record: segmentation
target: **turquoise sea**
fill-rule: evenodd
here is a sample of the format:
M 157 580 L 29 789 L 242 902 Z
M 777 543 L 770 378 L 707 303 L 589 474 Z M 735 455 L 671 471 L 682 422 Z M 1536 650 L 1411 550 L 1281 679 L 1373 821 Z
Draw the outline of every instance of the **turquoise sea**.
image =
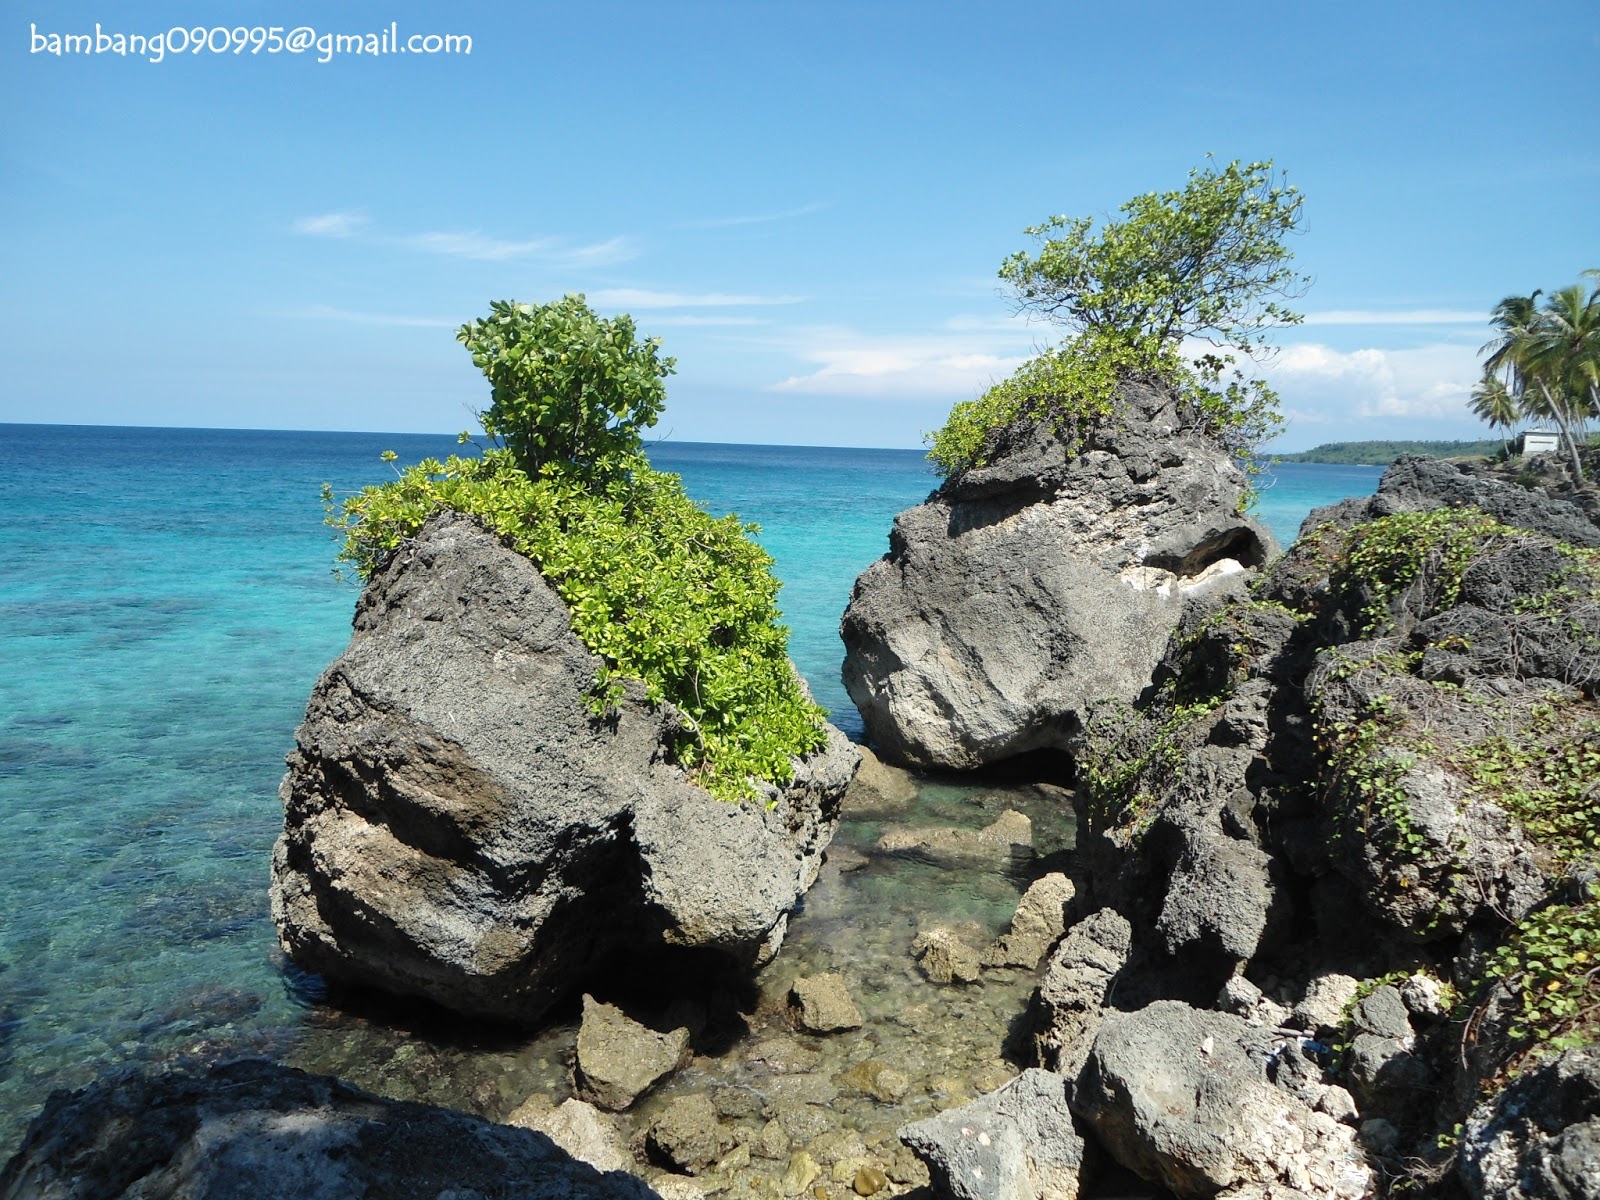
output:
M 378 1016 L 340 1014 L 320 1004 L 318 984 L 280 962 L 265 906 L 269 855 L 281 818 L 275 789 L 311 684 L 346 641 L 356 587 L 336 580 L 318 491 L 325 480 L 342 493 L 389 477 L 378 453 L 393 448 L 403 462 L 453 451 L 454 438 L 411 435 L 0 425 L 0 1093 L 0 1157 L 53 1088 L 81 1085 L 109 1064 L 244 1049 L 327 1070 L 372 1057 L 381 1043 L 391 1065 L 410 1061 Z M 893 513 L 922 499 L 935 483 L 918 451 L 667 444 L 652 451 L 658 467 L 682 473 L 690 492 L 716 512 L 733 511 L 762 526 L 761 540 L 776 559 L 794 658 L 821 701 L 848 732 L 861 728 L 839 682 L 838 620 L 855 575 L 883 552 Z M 1374 489 L 1380 469 L 1285 463 L 1263 496 L 1262 515 L 1286 545 L 1310 507 Z

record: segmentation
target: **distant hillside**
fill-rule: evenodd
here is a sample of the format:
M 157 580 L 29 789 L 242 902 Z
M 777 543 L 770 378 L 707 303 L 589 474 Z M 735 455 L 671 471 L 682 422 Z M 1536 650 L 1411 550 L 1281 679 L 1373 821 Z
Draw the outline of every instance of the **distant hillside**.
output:
M 1401 454 L 1413 453 L 1436 457 L 1493 456 L 1502 452 L 1503 444 L 1499 439 L 1476 441 L 1366 441 L 1323 444 L 1305 452 L 1272 455 L 1277 461 L 1356 465 L 1387 465 Z

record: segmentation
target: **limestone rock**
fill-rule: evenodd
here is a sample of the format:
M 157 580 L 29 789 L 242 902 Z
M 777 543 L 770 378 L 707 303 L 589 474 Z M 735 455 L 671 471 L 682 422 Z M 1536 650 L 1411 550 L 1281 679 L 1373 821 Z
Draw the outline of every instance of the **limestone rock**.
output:
M 917 934 L 912 948 L 920 970 L 929 981 L 937 984 L 968 983 L 977 980 L 981 973 L 980 953 L 949 929 L 936 928 Z
M 615 1007 L 597 1002 L 587 995 L 583 998 L 583 1011 L 574 1066 L 574 1085 L 580 1097 L 611 1112 L 625 1110 L 650 1088 L 683 1065 L 689 1054 L 689 1031 L 683 1027 L 662 1034 L 632 1020 Z
M 869 1059 L 856 1064 L 836 1077 L 835 1082 L 842 1088 L 863 1093 L 882 1103 L 891 1104 L 900 1102 L 910 1090 L 911 1080 L 905 1072 L 877 1059 Z
M 792 985 L 789 998 L 791 1012 L 798 1026 L 807 1032 L 823 1034 L 859 1028 L 864 1021 L 842 976 L 836 973 L 826 973 L 815 976 L 798 978 Z
M 620 1172 L 603 1173 L 578 1161 L 543 1135 L 430 1105 L 384 1099 L 334 1080 L 257 1060 L 155 1075 L 120 1068 L 81 1091 L 56 1093 L 33 1123 L 17 1153 L 0 1173 L 2 1200 L 241 1200 L 246 1197 L 293 1197 L 297 1200 L 346 1200 L 357 1195 L 409 1200 L 517 1195 L 532 1200 L 656 1200 L 644 1181 Z
M 963 864 L 1009 860 L 1018 856 L 1032 855 L 1033 844 L 1031 822 L 1027 815 L 1008 808 L 988 826 L 977 830 L 953 827 L 922 827 L 894 826 L 885 831 L 875 847 L 882 853 L 909 854 L 939 862 Z
M 1036 1059 L 1045 1066 L 1075 1077 L 1086 1057 L 1114 983 L 1129 961 L 1133 932 L 1127 919 L 1112 909 L 1103 909 L 1077 922 L 1053 950 L 1041 981 L 1033 996 L 1030 1015 Z
M 669 706 L 651 707 L 633 687 L 602 720 L 586 704 L 599 665 L 572 633 L 565 605 L 533 566 L 472 518 L 442 512 L 371 576 L 357 606 L 351 643 L 314 687 L 281 790 L 286 821 L 273 858 L 272 909 L 284 950 L 301 966 L 334 979 L 428 999 L 465 1014 L 531 1024 L 606 958 L 674 947 L 706 947 L 752 968 L 775 954 L 789 912 L 816 876 L 858 755 L 831 726 L 827 748 L 798 763 L 794 784 L 759 801 L 728 804 L 695 787 L 663 752 L 679 717 Z
M 1058 1074 L 1031 1068 L 1003 1087 L 966 1105 L 902 1128 L 898 1135 L 927 1166 L 935 1194 L 945 1200 L 1076 1200 L 1085 1147 L 1068 1104 L 1069 1081 Z
M 885 763 L 869 748 L 857 747 L 861 760 L 861 765 L 844 797 L 842 807 L 845 814 L 854 817 L 898 815 L 911 808 L 918 798 L 918 788 L 915 778 L 906 770 Z
M 702 1093 L 693 1093 L 672 1098 L 648 1129 L 645 1145 L 652 1158 L 681 1173 L 697 1174 L 713 1163 L 725 1148 L 720 1133 L 715 1105 L 709 1096 Z
M 1462 1132 L 1457 1171 L 1472 1200 L 1543 1200 L 1546 1196 L 1568 1200 L 1596 1200 L 1600 1195 L 1600 1047 L 1570 1050 L 1525 1072 L 1472 1112 Z
M 1047 951 L 1065 931 L 1068 912 L 1075 896 L 1075 887 L 1063 873 L 1050 873 L 1033 882 L 1021 898 L 1008 931 L 982 954 L 984 966 L 1014 966 L 1035 969 Z
M 507 1123 L 543 1133 L 565 1152 L 603 1172 L 634 1169 L 634 1160 L 629 1150 L 627 1138 L 616 1119 L 581 1100 L 571 1098 L 544 1112 L 519 1119 L 515 1112 Z
M 1073 1111 L 1088 1122 L 1100 1143 L 1123 1165 L 1183 1196 L 1207 1196 L 1230 1189 L 1284 1187 L 1311 1198 L 1353 1200 L 1369 1194 L 1375 1180 L 1352 1130 L 1270 1084 L 1265 1073 L 1271 1045 L 1267 1034 L 1228 1014 L 1194 1009 L 1177 1001 L 1159 1001 L 1137 1012 L 1107 1015 L 1072 1098 Z
M 842 624 L 845 683 L 881 756 L 913 766 L 970 769 L 1039 749 L 1067 749 L 1087 703 L 1110 696 L 1132 701 L 1149 684 L 1152 670 L 1189 598 L 1235 587 L 1272 554 L 1275 545 L 1265 528 L 1237 514 L 1246 479 L 1225 453 L 1180 432 L 1173 396 L 1130 384 L 1119 393 L 1127 420 L 1097 433 L 1075 454 L 1046 424 L 1024 422 L 1001 437 L 987 466 L 950 479 L 923 504 L 896 517 L 888 554 L 858 579 Z

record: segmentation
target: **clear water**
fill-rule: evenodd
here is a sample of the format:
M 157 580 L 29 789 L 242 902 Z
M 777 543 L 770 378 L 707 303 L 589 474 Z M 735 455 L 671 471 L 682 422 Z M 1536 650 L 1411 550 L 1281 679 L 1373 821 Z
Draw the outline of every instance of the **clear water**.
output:
M 269 856 L 281 817 L 275 789 L 312 681 L 345 644 L 356 591 L 331 575 L 333 544 L 317 499 L 324 480 L 343 493 L 388 476 L 378 452 L 392 447 L 403 461 L 452 452 L 454 439 L 407 435 L 0 426 L 0 904 L 0 1154 L 54 1087 L 80 1086 L 109 1064 L 246 1048 L 397 1094 L 422 1096 L 500 1117 L 531 1091 L 561 1092 L 561 1027 L 533 1041 L 464 1038 L 322 1007 L 315 983 L 280 963 L 265 905 Z M 659 446 L 654 456 L 712 508 L 756 521 L 786 583 L 782 598 L 797 663 L 841 727 L 860 729 L 838 682 L 838 621 L 855 575 L 882 552 L 893 513 L 922 499 L 934 483 L 918 452 L 685 445 Z M 826 879 L 795 923 L 784 966 L 844 958 L 915 986 L 901 930 L 881 914 L 937 911 L 989 931 L 1002 922 L 1023 881 L 1009 873 L 959 885 L 921 864 L 872 860 L 862 871 Z M 1263 515 L 1286 542 L 1309 507 L 1373 489 L 1378 470 L 1290 464 L 1280 468 Z M 923 804 L 979 823 L 995 804 L 978 788 L 932 789 Z M 974 999 L 925 1000 L 971 1027 Z M 876 833 L 864 825 L 841 836 L 864 851 Z M 885 1011 L 907 1005 L 892 992 Z

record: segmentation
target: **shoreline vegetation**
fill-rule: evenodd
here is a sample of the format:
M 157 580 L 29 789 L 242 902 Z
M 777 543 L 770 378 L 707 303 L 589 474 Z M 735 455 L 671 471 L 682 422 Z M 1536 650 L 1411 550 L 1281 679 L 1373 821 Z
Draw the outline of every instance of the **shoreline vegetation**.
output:
M 1476 440 L 1372 440 L 1324 443 L 1303 452 L 1270 454 L 1271 461 L 1286 463 L 1313 463 L 1333 465 L 1360 465 L 1387 466 L 1403 454 L 1418 454 L 1433 458 L 1495 457 L 1504 451 L 1504 443 L 1499 439 Z

